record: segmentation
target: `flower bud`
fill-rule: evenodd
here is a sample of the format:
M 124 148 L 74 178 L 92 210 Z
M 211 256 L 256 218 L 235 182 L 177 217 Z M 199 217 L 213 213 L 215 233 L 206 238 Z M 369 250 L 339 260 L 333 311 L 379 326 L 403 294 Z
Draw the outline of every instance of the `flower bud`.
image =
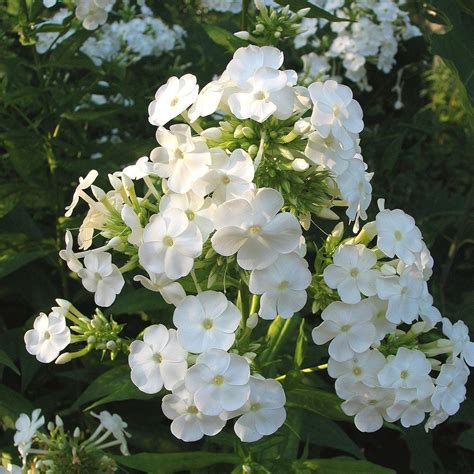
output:
M 261 33 L 265 30 L 265 26 L 261 23 L 258 23 L 255 27 L 256 34 L 257 33 Z
M 57 427 L 62 427 L 63 425 L 63 421 L 59 415 L 56 415 L 55 418 L 55 423 Z
M 250 34 L 246 31 L 241 31 L 234 33 L 234 37 L 235 36 L 240 39 L 244 40 L 248 40 L 250 36 Z
M 91 190 L 94 196 L 97 200 L 97 201 L 101 201 L 104 199 L 106 199 L 106 193 L 100 188 L 94 185 L 91 185 Z
M 299 158 L 293 161 L 291 165 L 293 170 L 296 171 L 301 172 L 307 170 L 309 167 L 309 165 L 305 159 Z
M 47 428 L 49 431 L 53 431 L 55 427 L 54 423 L 50 421 L 49 423 L 48 421 Z
M 242 128 L 243 129 L 242 125 L 238 125 L 235 129 L 233 134 L 234 138 L 239 139 L 243 137 L 244 136 L 243 132 Z
M 106 344 L 106 348 L 109 350 L 114 351 L 112 350 L 116 349 L 116 345 L 115 341 L 111 340 L 109 340 Z
M 73 433 L 73 437 L 75 438 L 79 438 L 81 433 L 79 427 L 76 427 Z
M 247 126 L 242 128 L 242 132 L 245 137 L 249 139 L 251 139 L 255 137 L 255 133 L 251 127 L 250 127 Z
M 274 31 L 274 36 L 277 40 L 278 39 L 281 37 L 281 32 L 277 31 L 275 33 Z
M 258 151 L 258 149 L 257 145 L 254 144 L 250 146 L 247 151 L 248 151 L 248 154 L 253 158 L 257 155 Z
M 72 303 L 67 300 L 58 298 L 55 301 L 61 308 L 68 309 L 72 306 Z
M 311 131 L 312 127 L 312 126 L 309 120 L 305 119 L 299 119 L 294 125 L 294 129 L 297 134 L 302 135 Z
M 396 269 L 391 265 L 387 263 L 384 263 L 380 269 L 383 276 L 392 276 L 396 275 Z
M 366 244 L 370 243 L 377 234 L 376 224 L 374 220 L 370 222 L 366 223 L 362 228 L 358 235 L 354 238 L 355 243 L 361 243 L 366 245 Z
M 335 212 L 328 208 L 321 208 L 316 215 L 320 218 L 330 220 L 339 220 L 339 217 Z
M 222 130 L 218 127 L 211 127 L 201 132 L 200 135 L 206 139 L 217 140 L 221 139 L 222 135 Z
M 231 123 L 230 123 L 226 121 L 222 121 L 220 122 L 219 123 L 220 127 L 225 131 L 229 132 L 233 132 L 234 130 L 234 128 Z
M 309 13 L 310 9 L 308 6 L 307 8 L 303 8 L 297 11 L 296 13 L 299 17 L 303 17 L 305 16 Z
M 246 327 L 250 329 L 254 329 L 256 326 L 258 322 L 258 314 L 256 313 L 252 313 L 248 318 L 246 322 Z
M 68 363 L 72 358 L 70 353 L 66 352 L 58 356 L 59 357 L 55 360 L 55 364 L 60 365 Z
M 87 338 L 87 343 L 90 344 L 94 344 L 96 341 L 96 337 L 92 335 Z
M 107 247 L 112 248 L 114 248 L 118 246 L 122 243 L 122 239 L 120 237 L 116 236 L 115 236 L 108 242 Z

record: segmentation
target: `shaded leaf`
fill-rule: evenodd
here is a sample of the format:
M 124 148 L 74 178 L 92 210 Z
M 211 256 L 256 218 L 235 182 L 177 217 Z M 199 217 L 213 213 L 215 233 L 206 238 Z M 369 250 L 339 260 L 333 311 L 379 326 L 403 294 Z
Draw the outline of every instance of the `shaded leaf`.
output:
M 293 472 L 316 472 L 319 474 L 341 474 L 345 473 L 358 474 L 395 474 L 394 470 L 363 460 L 354 460 L 343 458 L 335 458 L 331 459 L 320 459 L 301 461 L 295 461 L 293 464 Z
M 144 453 L 128 456 L 113 456 L 114 460 L 124 466 L 148 473 L 160 473 L 197 469 L 219 464 L 238 464 L 239 458 L 237 455 L 228 453 L 220 453 L 198 451 L 194 452 L 166 453 Z
M 235 51 L 240 47 L 248 45 L 247 43 L 233 35 L 232 33 L 224 29 L 214 25 L 205 25 L 204 28 L 209 37 L 217 44 L 224 47 L 231 53 Z
M 4 351 L 0 349 L 0 364 L 2 364 L 8 367 L 13 370 L 16 374 L 20 375 L 20 373 L 18 369 L 14 363 L 8 355 Z

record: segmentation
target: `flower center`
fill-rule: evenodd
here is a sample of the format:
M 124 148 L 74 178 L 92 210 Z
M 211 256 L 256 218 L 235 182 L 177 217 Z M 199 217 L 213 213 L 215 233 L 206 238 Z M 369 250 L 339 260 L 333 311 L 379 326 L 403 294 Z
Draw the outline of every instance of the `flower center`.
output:
M 268 94 L 264 91 L 258 91 L 255 95 L 255 99 L 258 100 L 266 100 L 268 98 Z
M 328 136 L 324 141 L 324 142 L 327 147 L 331 147 L 334 143 L 334 138 L 332 136 Z
M 352 268 L 350 272 L 351 277 L 357 277 L 358 273 L 359 275 L 359 270 L 356 268 Z
M 289 282 L 285 280 L 283 281 L 279 284 L 278 289 L 283 290 L 288 288 L 289 286 Z
M 376 318 L 377 319 L 383 319 L 385 317 L 385 313 L 382 311 L 381 311 L 377 313 Z
M 340 113 L 340 110 L 338 106 L 334 106 L 332 107 L 332 111 L 335 117 L 336 116 Z
M 257 234 L 261 232 L 261 226 L 258 225 L 254 225 L 249 228 L 249 232 L 252 234 Z
M 261 406 L 259 403 L 252 403 L 250 407 L 250 411 L 255 411 L 253 412 L 260 410 Z
M 359 367 L 354 367 L 353 370 L 353 374 L 356 376 L 360 376 L 362 373 L 362 369 Z
M 377 404 L 377 400 L 372 400 L 374 399 L 368 401 L 369 406 L 370 405 L 375 405 Z
M 45 331 L 44 334 L 44 339 L 49 340 L 47 339 L 51 339 L 51 335 L 49 331 Z
M 175 96 L 171 99 L 170 104 L 173 107 L 177 105 L 179 101 L 179 97 L 177 96 Z
M 222 183 L 225 185 L 229 184 L 231 180 L 230 180 L 229 176 L 225 175 L 222 178 Z
M 103 279 L 101 274 L 99 272 L 95 272 L 94 274 L 94 278 L 98 281 L 101 281 Z
M 164 245 L 168 246 L 169 247 L 173 246 L 174 242 L 171 236 L 165 236 L 163 240 Z
M 190 414 L 196 415 L 199 412 L 196 406 L 192 405 L 191 405 L 187 408 L 187 412 Z
M 157 363 L 159 364 L 161 363 L 163 359 L 161 354 L 159 353 L 155 353 L 153 356 L 153 360 Z
M 202 323 L 203 328 L 207 330 L 210 330 L 213 326 L 213 321 L 210 319 L 205 319 Z
M 401 295 L 405 295 L 407 293 L 408 289 L 407 287 L 402 287 L 400 291 Z
M 396 230 L 394 234 L 395 239 L 398 241 L 402 240 L 402 233 L 398 230 Z
M 176 149 L 175 154 L 176 158 L 179 159 L 183 159 L 184 157 L 184 153 L 181 149 L 177 148 L 179 149 Z
M 192 221 L 193 220 L 195 219 L 195 214 L 192 210 L 188 209 L 189 210 L 185 210 L 187 211 L 185 212 L 188 218 L 188 220 Z
M 345 332 L 350 331 L 348 330 L 352 327 L 348 324 L 346 324 L 340 327 L 341 332 Z
M 402 370 L 400 373 L 400 377 L 403 379 L 404 379 L 408 378 L 409 374 L 410 373 L 406 370 Z
M 221 375 L 217 375 L 213 378 L 212 383 L 215 385 L 221 386 L 224 382 L 224 377 Z

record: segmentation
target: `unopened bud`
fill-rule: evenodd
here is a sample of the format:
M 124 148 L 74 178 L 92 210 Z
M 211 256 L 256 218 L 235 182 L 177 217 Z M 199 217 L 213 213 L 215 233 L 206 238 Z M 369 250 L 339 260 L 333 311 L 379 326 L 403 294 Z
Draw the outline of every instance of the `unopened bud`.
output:
M 59 415 L 56 415 L 55 418 L 55 423 L 57 427 L 62 427 L 63 425 L 63 421 Z
M 293 161 L 291 165 L 293 170 L 299 172 L 301 172 L 307 170 L 309 167 L 309 165 L 305 159 L 299 158 Z
M 277 31 L 274 32 L 274 36 L 277 40 L 278 39 L 281 37 L 281 32 Z
M 250 34 L 246 31 L 241 31 L 234 33 L 234 37 L 235 36 L 240 39 L 244 40 L 248 40 L 250 38 Z
M 80 427 L 76 427 L 73 433 L 73 437 L 75 438 L 79 438 L 81 433 L 80 429 L 78 428 Z
M 391 265 L 387 263 L 384 263 L 380 269 L 380 270 L 383 276 L 392 276 L 396 275 L 396 269 Z
M 297 134 L 302 135 L 311 131 L 312 127 L 311 123 L 309 120 L 305 119 L 299 119 L 294 125 L 294 129 Z
M 202 131 L 200 134 L 203 137 L 207 139 L 215 140 L 219 140 L 222 136 L 222 130 L 218 127 L 212 127 Z
M 96 337 L 92 335 L 87 338 L 87 343 L 90 344 L 94 344 L 96 341 Z
M 91 190 L 94 196 L 97 200 L 97 201 L 101 201 L 106 198 L 106 193 L 100 188 L 94 185 L 92 185 L 91 188 Z
M 251 139 L 255 137 L 255 133 L 253 129 L 250 127 L 246 126 L 242 128 L 242 132 L 245 137 L 249 139 Z
M 261 33 L 265 30 L 265 26 L 261 23 L 258 23 L 255 27 L 256 34 L 257 33 Z
M 61 308 L 68 309 L 72 306 L 72 303 L 67 300 L 58 298 L 55 301 Z
M 226 121 L 222 121 L 220 122 L 219 123 L 220 127 L 225 131 L 229 132 L 233 132 L 234 130 L 234 128 L 231 123 L 230 123 Z
M 113 174 L 109 174 L 108 176 L 110 184 L 114 189 L 115 190 L 119 190 L 122 186 L 123 185 L 122 182 L 119 177 L 118 177 Z
M 60 365 L 65 364 L 71 361 L 72 358 L 70 353 L 66 352 L 58 356 L 59 357 L 55 360 L 55 364 Z
M 324 207 L 319 210 L 317 214 L 316 212 L 317 217 L 322 218 L 320 219 L 335 220 L 339 220 L 339 216 L 333 211 L 331 209 L 327 208 Z
M 242 128 L 243 129 L 242 125 L 238 125 L 235 129 L 233 134 L 234 138 L 239 139 L 243 137 L 244 136 L 243 132 Z
M 254 144 L 250 146 L 247 151 L 248 151 L 248 154 L 253 158 L 257 155 L 258 151 L 258 146 Z
M 49 423 L 48 421 L 47 428 L 49 431 L 53 431 L 55 427 L 54 423 L 50 421 Z
M 256 326 L 258 322 L 258 314 L 256 313 L 254 313 L 250 315 L 247 320 L 246 323 L 247 328 L 252 329 L 254 329 Z
M 297 11 L 296 13 L 299 17 L 303 17 L 305 16 L 309 13 L 310 9 L 308 6 L 307 8 L 303 8 Z
M 116 236 L 111 239 L 110 240 L 107 245 L 109 248 L 113 248 L 117 247 L 122 243 L 122 239 L 120 237 Z
M 106 348 L 109 350 L 114 351 L 112 350 L 116 349 L 116 345 L 115 341 L 109 340 L 106 344 Z

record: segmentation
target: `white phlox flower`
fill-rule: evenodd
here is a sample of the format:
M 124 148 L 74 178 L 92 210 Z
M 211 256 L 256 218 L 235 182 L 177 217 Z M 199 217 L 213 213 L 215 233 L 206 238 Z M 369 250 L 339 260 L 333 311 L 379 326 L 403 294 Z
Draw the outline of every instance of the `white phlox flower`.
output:
M 79 183 L 73 195 L 72 203 L 65 207 L 66 211 L 65 216 L 70 217 L 78 203 L 80 198 L 84 196 L 84 190 L 90 187 L 94 182 L 98 175 L 98 172 L 95 170 L 91 170 L 86 176 L 85 178 L 79 177 Z
M 394 390 L 390 389 L 364 387 L 357 395 L 342 403 L 341 407 L 345 414 L 351 416 L 355 416 L 354 421 L 356 428 L 363 432 L 374 432 L 381 428 L 384 420 L 389 421 L 393 421 L 386 411 L 394 403 Z
M 144 332 L 143 337 L 143 341 L 136 340 L 131 343 L 128 361 L 131 368 L 131 378 L 133 383 L 143 392 L 152 394 L 160 391 L 164 385 L 166 389 L 171 390 L 176 383 L 184 379 L 187 368 L 187 352 L 180 344 L 177 339 L 176 330 L 172 329 L 167 329 L 163 324 L 149 326 Z
M 172 420 L 171 427 L 172 434 L 179 439 L 186 442 L 192 442 L 201 439 L 204 435 L 213 436 L 220 432 L 226 423 L 225 419 L 218 416 L 211 416 L 203 414 L 196 406 L 193 393 L 186 389 L 184 382 L 178 382 L 173 388 L 172 393 L 164 396 L 162 402 L 162 410 L 166 417 Z
M 118 444 L 123 455 L 129 455 L 126 439 L 132 437 L 126 430 L 128 424 L 117 414 L 112 414 L 107 411 L 102 411 L 98 414 L 91 412 L 91 415 L 99 420 L 100 424 L 96 432 L 100 434 L 100 431 L 105 430 L 107 434 L 99 439 L 105 442 L 105 438 L 111 435 L 117 440 L 114 444 Z M 112 443 L 106 443 L 109 445 Z
M 201 234 L 203 243 L 207 240 L 209 236 L 214 229 L 213 219 L 216 206 L 211 198 L 204 198 L 191 191 L 185 194 L 181 194 L 170 192 L 162 197 L 160 201 L 160 212 L 164 212 L 168 209 L 180 209 L 185 213 L 189 221 L 195 223 Z
M 248 153 L 241 149 L 236 149 L 229 155 L 222 150 L 218 148 L 211 150 L 212 162 L 208 172 L 192 186 L 194 191 L 201 195 L 213 193 L 213 201 L 217 204 L 221 204 L 231 199 L 243 197 L 247 191 L 253 188 L 252 181 L 254 177 L 254 164 Z
M 77 273 L 83 266 L 79 259 L 76 255 L 73 250 L 73 238 L 71 233 L 68 229 L 65 234 L 65 238 L 66 248 L 61 250 L 59 253 L 60 258 L 62 258 L 66 263 L 69 269 L 74 272 Z
M 44 416 L 41 416 L 41 409 L 34 409 L 31 415 L 31 418 L 27 415 L 23 413 L 17 418 L 15 425 L 16 431 L 14 435 L 14 444 L 17 448 L 23 460 L 24 461 L 28 455 L 31 448 L 32 440 L 38 430 L 45 422 Z
M 418 350 L 411 350 L 404 347 L 400 347 L 395 356 L 388 356 L 386 366 L 379 372 L 378 377 L 380 385 L 387 388 L 402 389 L 416 389 L 416 399 L 423 399 L 433 394 L 434 386 L 432 379 L 429 375 L 432 369 L 431 364 L 424 354 Z
M 387 320 L 386 315 L 388 306 L 388 302 L 380 299 L 376 296 L 372 296 L 374 297 L 369 297 L 363 300 L 364 306 L 365 304 L 367 310 L 371 313 L 372 317 L 371 322 L 375 326 L 376 332 L 376 338 L 379 342 L 388 334 L 393 333 L 396 329 L 397 325 Z
M 128 242 L 133 245 L 137 246 L 141 245 L 143 233 L 143 228 L 141 224 L 140 219 L 132 207 L 125 203 L 121 212 L 121 216 L 124 223 L 129 227 L 131 231 L 127 238 Z
M 290 317 L 303 308 L 307 300 L 307 295 L 306 290 L 310 284 L 312 276 L 309 270 L 306 260 L 295 253 L 280 255 L 273 264 L 262 270 L 254 270 L 251 274 L 249 284 L 249 289 L 252 294 L 262 295 L 260 301 L 259 316 L 264 319 L 274 319 L 278 315 L 285 319 Z
M 244 413 L 239 417 L 234 426 L 234 431 L 242 442 L 253 442 L 259 440 L 264 436 L 273 434 L 282 426 L 286 418 L 286 411 L 284 407 L 286 400 L 285 394 L 281 385 L 278 381 L 271 379 L 262 379 L 252 376 L 249 381 L 250 389 L 250 395 L 248 400 L 242 409 Z
M 168 79 L 167 83 L 161 86 L 157 91 L 155 95 L 155 99 L 149 105 L 148 109 L 149 117 L 149 121 L 152 125 L 163 126 L 186 110 L 197 99 L 199 87 L 197 84 L 196 77 L 191 74 L 186 74 L 180 78 L 174 76 Z
M 414 263 L 417 256 L 423 249 L 423 245 L 421 233 L 415 223 L 414 219 L 400 209 L 391 210 L 385 209 L 378 213 L 376 217 L 377 239 L 377 245 L 379 249 L 389 257 L 392 258 L 396 255 L 408 265 Z
M 84 28 L 88 30 L 93 30 L 106 23 L 109 8 L 115 3 L 115 0 L 74 0 L 76 5 L 75 15 L 82 23 Z
M 214 250 L 221 255 L 228 256 L 237 253 L 237 263 L 246 270 L 262 269 L 272 264 L 278 258 L 279 254 L 292 252 L 298 246 L 302 232 L 300 224 L 295 216 L 287 212 L 278 213 L 284 202 L 280 193 L 270 188 L 263 188 L 250 193 L 244 198 L 233 199 L 219 206 L 216 211 L 214 223 L 217 229 L 211 240 Z
M 192 137 L 190 126 L 183 124 L 171 125 L 169 130 L 162 127 L 158 128 L 156 132 L 156 137 L 158 142 L 161 146 L 153 149 L 150 155 L 150 159 L 153 164 L 153 171 L 159 176 L 163 178 L 168 178 L 167 183 L 170 190 L 177 193 L 185 193 L 191 190 L 194 183 L 201 177 L 206 174 L 211 164 L 211 155 L 204 139 L 200 137 Z
M 170 279 L 174 280 L 189 274 L 193 266 L 194 258 L 198 257 L 202 250 L 202 238 L 201 233 L 195 223 L 189 221 L 183 210 L 171 208 L 163 213 L 153 215 L 145 228 L 143 236 L 143 242 L 139 249 L 140 265 L 150 273 L 164 274 Z
M 313 340 L 317 345 L 321 345 L 331 341 L 328 351 L 330 356 L 338 362 L 343 362 L 351 359 L 355 353 L 361 353 L 366 351 L 376 339 L 376 331 L 374 326 L 371 321 L 372 315 L 366 309 L 364 302 L 351 305 L 340 302 L 334 302 L 325 308 L 321 315 L 323 322 L 312 331 L 312 336 Z
M 384 356 L 378 350 L 368 350 L 362 353 L 354 355 L 350 360 L 343 362 L 339 362 L 329 357 L 328 366 L 328 373 L 331 377 L 336 379 L 335 387 L 337 395 L 341 398 L 346 400 L 358 394 L 360 391 L 361 384 L 370 387 L 379 387 L 377 376 L 378 372 L 384 367 L 386 361 Z
M 403 321 L 408 324 L 412 323 L 417 317 L 419 313 L 419 303 L 423 293 L 425 283 L 419 271 L 413 266 L 409 267 L 405 267 L 399 276 L 379 276 L 376 281 L 377 296 L 382 299 L 388 301 L 388 307 L 386 317 L 389 321 L 399 324 Z
M 111 306 L 117 296 L 121 291 L 125 283 L 123 276 L 117 266 L 112 263 L 112 257 L 110 253 L 104 252 L 90 252 L 84 258 L 84 267 L 78 271 L 78 275 L 81 279 L 83 285 L 86 290 L 94 293 L 94 301 L 98 306 L 107 307 Z
M 377 256 L 373 251 L 361 244 L 355 245 L 342 245 L 338 247 L 333 257 L 333 264 L 329 265 L 324 271 L 324 280 L 329 287 L 337 290 L 341 298 L 342 302 L 352 304 L 361 301 L 361 293 L 366 296 L 374 296 L 376 292 L 375 284 L 378 272 L 372 269 L 377 262 Z
M 310 85 L 308 89 L 312 101 L 314 105 L 311 120 L 313 125 L 318 133 L 324 138 L 328 137 L 330 133 L 341 143 L 344 150 L 354 146 L 354 139 L 352 134 L 357 134 L 361 132 L 364 126 L 362 119 L 362 110 L 358 102 L 353 99 L 352 91 L 349 87 L 339 84 L 333 80 L 328 80 L 324 82 L 317 82 Z
M 442 329 L 443 333 L 451 342 L 453 346 L 452 354 L 455 357 L 459 356 L 465 363 L 471 367 L 474 367 L 474 342 L 470 341 L 468 328 L 463 321 L 458 321 L 454 324 L 447 318 L 442 318 Z
M 234 304 L 227 300 L 226 296 L 222 293 L 214 291 L 206 291 L 194 296 L 186 296 L 177 306 L 173 315 L 173 322 L 177 328 L 178 341 L 187 350 L 194 353 L 201 353 L 213 348 L 227 350 L 232 346 L 235 340 L 235 332 L 242 318 L 241 313 Z
M 450 416 L 455 414 L 459 410 L 460 404 L 466 399 L 466 389 L 465 385 L 469 375 L 468 369 L 462 360 L 456 358 L 450 363 L 442 364 L 441 370 L 435 381 L 436 386 L 431 398 L 431 402 L 436 409 L 444 411 Z
M 244 357 L 218 349 L 212 349 L 199 355 L 194 366 L 189 369 L 185 377 L 185 383 L 186 389 L 193 393 L 195 404 L 199 411 L 207 415 L 216 416 L 225 411 L 232 411 L 240 409 L 249 399 L 250 391 L 249 381 L 250 373 L 249 365 Z
M 132 279 L 141 283 L 143 287 L 151 291 L 159 292 L 165 301 L 166 303 L 176 305 L 183 300 L 186 295 L 184 290 L 181 284 L 169 278 L 164 274 L 149 273 L 149 277 L 142 275 L 137 275 Z
M 394 421 L 399 419 L 402 425 L 406 428 L 417 425 L 423 422 L 426 413 L 431 411 L 433 407 L 429 397 L 425 398 L 418 398 L 416 389 L 399 389 L 396 393 L 396 399 L 394 404 L 387 409 L 387 413 Z

